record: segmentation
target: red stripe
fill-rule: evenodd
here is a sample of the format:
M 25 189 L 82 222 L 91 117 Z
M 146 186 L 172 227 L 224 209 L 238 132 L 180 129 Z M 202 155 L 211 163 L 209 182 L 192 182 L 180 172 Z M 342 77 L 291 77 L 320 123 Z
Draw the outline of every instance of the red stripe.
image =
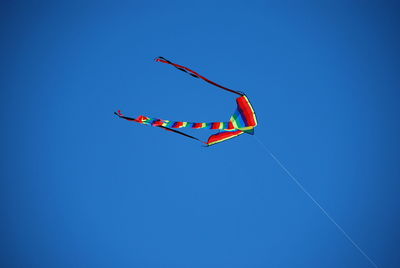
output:
M 162 120 L 158 120 L 156 121 L 151 125 L 154 126 L 159 126 L 163 124 L 163 121 Z
M 192 128 L 193 128 L 197 129 L 195 128 L 201 128 L 202 126 L 202 124 L 200 123 L 194 123 Z
M 255 116 L 252 109 L 251 105 L 244 95 L 243 97 L 241 97 L 237 98 L 237 103 L 239 108 L 242 110 L 245 121 L 247 121 L 248 126 L 256 126 L 255 118 L 254 118 Z
M 233 131 L 223 132 L 216 134 L 210 136 L 207 143 L 209 143 L 208 144 L 222 141 L 226 139 L 232 138 L 244 132 L 241 131 L 239 130 L 237 131 Z
M 220 123 L 221 122 L 213 122 L 211 128 L 212 129 L 219 129 Z
M 172 127 L 173 128 L 179 128 L 183 126 L 183 122 L 175 122 Z

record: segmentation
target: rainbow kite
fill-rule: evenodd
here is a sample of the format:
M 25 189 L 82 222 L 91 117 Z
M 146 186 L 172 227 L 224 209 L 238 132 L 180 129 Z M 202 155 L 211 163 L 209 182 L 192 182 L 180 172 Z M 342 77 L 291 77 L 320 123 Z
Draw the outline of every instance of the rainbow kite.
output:
M 227 140 L 245 133 L 253 135 L 254 133 L 254 129 L 257 125 L 257 119 L 253 108 L 248 99 L 244 93 L 232 90 L 222 86 L 200 75 L 196 72 L 186 67 L 173 63 L 162 57 L 158 57 L 155 61 L 170 64 L 178 69 L 187 73 L 196 78 L 200 78 L 209 83 L 220 88 L 240 96 L 236 99 L 237 107 L 235 111 L 228 122 L 220 122 L 198 123 L 191 122 L 173 121 L 147 117 L 142 115 L 136 118 L 125 117 L 120 111 L 114 113 L 121 118 L 143 124 L 161 128 L 199 141 L 209 146 Z M 209 137 L 207 142 L 201 140 L 197 138 L 177 130 L 177 128 L 212 129 L 220 130 L 220 132 Z

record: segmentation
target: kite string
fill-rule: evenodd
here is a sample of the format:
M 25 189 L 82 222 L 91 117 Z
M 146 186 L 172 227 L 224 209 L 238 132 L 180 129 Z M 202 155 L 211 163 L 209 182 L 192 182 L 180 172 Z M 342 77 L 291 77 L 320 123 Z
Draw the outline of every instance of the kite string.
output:
M 376 264 L 357 244 L 344 230 L 328 213 L 320 204 L 304 187 L 288 170 L 277 158 L 266 146 L 264 143 L 255 136 L 254 137 L 258 142 L 272 158 L 285 172 L 295 183 L 313 202 L 322 212 L 338 229 L 365 258 L 376 268 L 379 268 Z

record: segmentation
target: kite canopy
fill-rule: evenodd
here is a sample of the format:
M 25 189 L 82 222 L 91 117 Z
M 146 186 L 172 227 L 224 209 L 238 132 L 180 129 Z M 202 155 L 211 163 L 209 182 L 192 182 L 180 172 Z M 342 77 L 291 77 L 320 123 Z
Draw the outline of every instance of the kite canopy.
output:
M 156 118 L 152 118 L 141 115 L 139 117 L 135 118 L 126 117 L 119 111 L 115 114 L 121 118 L 143 124 L 161 128 L 199 141 L 209 146 L 235 137 L 245 133 L 253 135 L 254 133 L 254 129 L 257 125 L 257 119 L 253 108 L 247 97 L 241 92 L 235 91 L 220 85 L 200 75 L 196 72 L 188 68 L 171 62 L 162 57 L 158 57 L 155 61 L 166 63 L 172 65 L 178 69 L 187 73 L 196 78 L 199 78 L 215 86 L 241 96 L 236 99 L 237 107 L 233 114 L 228 122 L 217 122 L 199 123 L 193 122 L 173 121 Z M 208 129 L 217 129 L 222 131 L 209 137 L 207 143 L 197 138 L 177 130 L 177 128 Z
M 237 104 L 237 108 L 231 118 L 230 121 L 233 125 L 235 129 L 237 129 L 241 130 L 245 132 L 249 131 L 253 131 L 250 133 L 254 133 L 254 127 L 257 126 L 257 121 L 255 113 L 253 108 L 247 97 L 244 94 L 243 96 L 236 99 Z

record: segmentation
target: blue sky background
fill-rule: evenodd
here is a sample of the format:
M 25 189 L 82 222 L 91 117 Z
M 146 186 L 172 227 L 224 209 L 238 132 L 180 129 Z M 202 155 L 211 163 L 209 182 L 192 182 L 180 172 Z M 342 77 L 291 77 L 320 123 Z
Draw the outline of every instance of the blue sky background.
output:
M 394 1 L 320 1 L 301 3 L 294 1 L 131 1 L 121 2 L 3 1 L 0 10 L 0 98 L 1 102 L 0 259 L 2 267 L 353 267 L 373 267 L 351 244 L 279 167 L 251 135 L 245 135 L 209 148 L 204 148 L 195 141 L 157 129 L 120 120 L 112 113 L 118 109 L 131 116 L 145 115 L 184 121 L 225 121 L 235 109 L 235 96 L 153 60 L 158 55 L 193 69 L 222 85 L 246 92 L 257 113 L 259 122 L 255 133 L 371 258 L 380 267 L 400 267 L 399 199 L 400 193 L 399 136 L 400 36 L 398 31 L 400 6 Z M 190 132 L 204 138 L 213 133 L 207 130 Z

